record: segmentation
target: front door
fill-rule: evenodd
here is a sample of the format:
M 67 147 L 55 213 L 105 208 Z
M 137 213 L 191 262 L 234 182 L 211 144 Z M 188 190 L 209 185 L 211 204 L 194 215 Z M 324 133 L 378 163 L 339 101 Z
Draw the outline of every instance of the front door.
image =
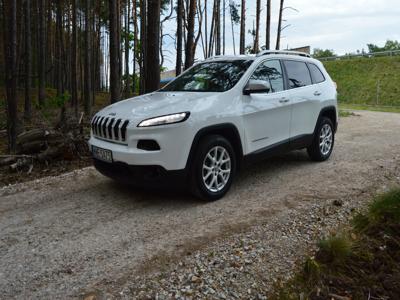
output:
M 243 117 L 247 148 L 247 153 L 253 152 L 271 147 L 276 146 L 289 140 L 290 127 L 291 105 L 290 99 L 288 96 L 288 91 L 285 91 L 283 73 L 281 64 L 279 60 L 268 60 L 261 63 L 256 69 L 250 79 L 266 81 L 270 83 L 271 89 L 268 93 L 261 93 L 247 95 L 243 95 Z

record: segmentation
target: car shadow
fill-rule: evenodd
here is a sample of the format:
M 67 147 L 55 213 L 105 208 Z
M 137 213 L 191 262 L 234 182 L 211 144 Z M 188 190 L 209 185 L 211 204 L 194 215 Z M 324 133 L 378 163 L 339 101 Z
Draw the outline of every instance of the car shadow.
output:
M 150 188 L 146 187 L 139 187 L 114 181 L 110 179 L 106 179 L 102 184 L 102 194 L 112 195 L 112 201 L 123 201 L 125 205 L 128 200 L 132 204 L 143 206 L 156 205 L 154 206 L 164 205 L 180 207 L 186 207 L 206 205 L 210 205 L 214 202 L 208 202 L 197 198 L 190 194 L 187 186 L 163 188 L 159 188 L 155 186 Z M 250 182 L 253 176 L 265 176 L 270 177 L 279 174 L 281 175 L 288 170 L 312 163 L 309 159 L 305 151 L 294 151 L 289 153 L 261 161 L 247 166 L 239 172 L 233 185 L 239 187 Z

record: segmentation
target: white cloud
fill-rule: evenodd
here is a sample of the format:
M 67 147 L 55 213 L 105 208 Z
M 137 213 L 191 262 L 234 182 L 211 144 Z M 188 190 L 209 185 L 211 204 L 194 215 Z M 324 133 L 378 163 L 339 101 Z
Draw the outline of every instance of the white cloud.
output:
M 400 0 L 294 0 L 286 0 L 284 5 L 296 8 L 299 12 L 288 9 L 283 13 L 287 24 L 292 24 L 283 32 L 282 47 L 296 47 L 309 45 L 313 48 L 329 48 L 340 54 L 366 48 L 366 43 L 384 43 L 386 39 L 400 39 Z M 272 28 L 271 47 L 275 46 L 279 0 L 272 0 Z M 255 14 L 256 0 L 246 1 L 247 11 L 246 31 L 252 28 Z M 232 39 L 229 15 L 227 12 L 226 42 L 227 54 L 233 54 Z M 260 41 L 261 46 L 265 43 L 265 0 L 261 0 L 262 4 Z M 165 63 L 168 68 L 174 68 L 175 53 L 173 41 L 165 40 L 165 47 L 171 50 L 170 59 L 173 63 Z M 175 20 L 167 23 L 164 32 L 175 33 L 176 26 Z M 235 29 L 235 37 L 237 50 L 239 45 L 239 25 Z M 208 0 L 209 6 L 209 18 L 211 21 L 211 6 L 212 0 Z M 202 51 L 200 46 L 197 51 L 197 56 L 202 59 Z M 251 36 L 247 33 L 246 43 L 251 44 Z M 234 0 L 240 4 L 240 0 Z

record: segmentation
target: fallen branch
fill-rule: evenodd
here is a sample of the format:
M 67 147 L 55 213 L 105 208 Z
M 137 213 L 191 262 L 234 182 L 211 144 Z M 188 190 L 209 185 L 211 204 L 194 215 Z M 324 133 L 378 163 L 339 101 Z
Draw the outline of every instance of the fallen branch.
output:
M 14 163 L 10 165 L 10 169 L 14 171 L 19 169 L 23 167 L 30 166 L 34 165 L 33 164 L 33 158 L 29 159 L 30 158 L 21 158 L 23 159 L 19 159 Z
M 0 161 L 0 166 L 6 166 L 16 162 L 17 158 L 14 156 L 10 156 L 5 158 L 1 160 Z
M 19 155 L 15 155 L 11 154 L 9 155 L 0 155 L 0 158 L 9 158 L 11 157 L 16 158 L 31 157 L 33 156 L 31 155 L 25 155 L 23 154 Z
M 41 129 L 35 129 L 31 130 L 24 132 L 17 136 L 17 144 L 21 145 L 30 142 L 39 140 L 43 140 L 51 133 L 47 130 Z

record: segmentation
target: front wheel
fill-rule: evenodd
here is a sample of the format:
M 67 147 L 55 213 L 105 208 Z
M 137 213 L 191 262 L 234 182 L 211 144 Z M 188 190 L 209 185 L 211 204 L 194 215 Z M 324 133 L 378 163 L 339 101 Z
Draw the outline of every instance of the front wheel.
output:
M 204 200 L 211 201 L 217 200 L 223 197 L 229 189 L 232 183 L 236 170 L 236 159 L 233 147 L 227 139 L 219 135 L 211 135 L 202 139 L 197 150 L 192 168 L 191 189 L 193 194 Z
M 307 148 L 308 153 L 311 159 L 315 161 L 325 161 L 330 157 L 333 150 L 335 138 L 334 133 L 334 129 L 332 121 L 326 117 L 322 117 L 319 123 L 311 146 Z

